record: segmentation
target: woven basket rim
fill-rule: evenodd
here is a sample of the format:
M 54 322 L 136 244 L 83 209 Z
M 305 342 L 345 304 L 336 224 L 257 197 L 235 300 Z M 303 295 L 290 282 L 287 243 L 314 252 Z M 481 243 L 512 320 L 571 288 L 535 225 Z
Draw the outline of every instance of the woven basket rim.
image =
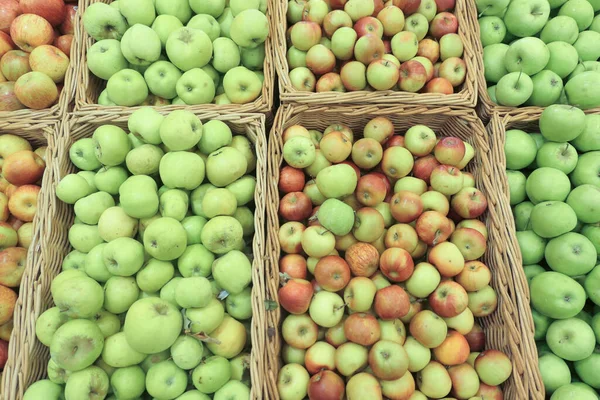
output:
M 98 113 L 103 114 L 111 112 L 124 113 L 131 113 L 142 106 L 131 107 L 111 106 L 102 106 L 95 103 L 100 92 L 99 81 L 87 68 L 87 51 L 95 41 L 87 34 L 81 21 L 76 27 L 76 34 L 78 38 L 77 56 L 79 63 L 76 73 L 76 86 L 74 115 L 79 116 Z M 217 104 L 151 106 L 158 110 L 163 109 L 170 111 L 185 109 L 195 112 L 202 112 L 207 110 L 219 112 L 244 113 L 251 113 L 258 112 L 267 114 L 272 112 L 274 103 L 274 95 L 275 69 L 273 63 L 272 32 L 265 42 L 265 60 L 263 66 L 264 80 L 261 95 L 251 103 L 243 104 L 215 105 Z M 80 0 L 79 8 L 82 15 L 90 4 L 100 2 L 109 3 L 113 0 Z M 273 12 L 275 0 L 268 0 L 267 19 L 268 17 L 271 33 L 273 30 Z

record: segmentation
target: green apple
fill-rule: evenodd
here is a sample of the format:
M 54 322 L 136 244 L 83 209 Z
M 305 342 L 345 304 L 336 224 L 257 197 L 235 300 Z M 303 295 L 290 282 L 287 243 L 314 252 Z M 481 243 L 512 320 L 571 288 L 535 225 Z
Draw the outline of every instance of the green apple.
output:
M 222 14 L 217 18 L 217 22 L 218 22 L 220 26 L 221 36 L 231 38 L 230 31 L 232 23 L 233 23 L 234 17 L 229 7 L 224 9 Z
M 129 171 L 134 175 L 151 175 L 158 172 L 160 161 L 164 154 L 164 153 L 160 147 L 150 144 L 144 144 L 139 147 L 135 148 L 128 153 L 126 159 L 126 164 Z
M 586 116 L 586 125 L 584 131 L 578 137 L 571 141 L 571 143 L 578 151 L 583 152 L 595 151 L 600 150 L 600 115 L 590 114 Z
M 87 64 L 90 71 L 96 76 L 102 79 L 107 80 L 118 71 L 128 68 L 128 62 L 122 53 L 119 41 L 114 39 L 104 39 L 93 44 L 87 51 Z
M 555 271 L 572 277 L 586 274 L 592 270 L 596 264 L 597 256 L 596 250 L 592 242 L 583 235 L 578 233 L 570 232 L 549 241 L 546 247 L 545 253 L 545 257 L 549 267 Z
M 217 120 L 213 120 L 206 122 L 203 126 L 203 132 L 197 147 L 202 153 L 207 155 L 225 146 L 229 146 L 232 141 L 232 132 L 228 125 L 221 121 Z
M 256 163 L 255 144 L 249 140 L 247 136 L 241 135 L 235 135 L 232 139 L 231 146 L 241 152 L 247 162 L 247 172 L 245 173 L 250 173 L 256 169 Z
M 124 69 L 114 74 L 108 81 L 107 86 L 107 95 L 111 101 L 120 106 L 136 106 L 142 104 L 148 96 L 148 88 L 142 74 L 132 69 Z
M 553 168 L 543 167 L 537 169 L 531 173 L 527 179 L 526 186 L 527 195 L 531 201 L 535 204 L 545 201 L 564 201 L 567 197 L 571 188 L 571 184 L 567 175 L 563 172 Z
M 93 190 L 95 192 L 97 192 L 97 188 L 94 186 L 95 178 L 95 173 L 92 171 L 80 171 L 76 174 L 84 178 Z
M 222 399 L 233 398 L 249 398 L 250 394 L 250 388 L 245 384 L 239 381 L 235 380 L 230 380 L 218 390 L 215 394 L 214 398 L 218 400 Z
M 527 37 L 514 41 L 509 47 L 506 53 L 504 62 L 508 72 L 522 72 L 530 76 L 536 74 L 544 69 L 549 60 L 550 54 L 546 44 L 540 39 L 533 37 Z
M 74 372 L 70 375 L 65 387 L 65 399 L 79 399 L 95 397 L 105 397 L 108 393 L 110 384 L 108 375 L 104 370 L 96 366 L 92 366 L 80 371 Z
M 143 175 L 129 177 L 120 187 L 119 190 L 119 199 L 120 205 L 129 216 L 135 218 L 147 218 L 151 217 L 157 213 L 159 204 L 159 200 L 157 192 L 156 182 L 150 177 Z
M 192 10 L 190 7 L 188 0 L 153 0 L 155 4 L 156 12 L 159 15 L 169 15 L 177 17 L 185 25 L 190 19 L 192 15 Z
M 550 54 L 550 58 L 548 64 L 546 65 L 546 69 L 553 71 L 559 76 L 564 79 L 575 70 L 579 61 L 579 57 L 577 51 L 573 46 L 565 42 L 558 41 L 547 44 Z
M 82 19 L 84 28 L 89 35 L 97 41 L 105 39 L 113 39 L 120 40 L 128 28 L 128 23 L 124 16 L 116 9 L 105 3 L 93 3 L 87 7 Z
M 103 257 L 105 265 L 110 273 L 114 275 L 127 277 L 135 274 L 142 267 L 144 260 L 144 248 L 141 243 L 134 239 L 127 237 L 120 237 L 108 243 L 103 250 Z
M 577 166 L 571 175 L 572 182 L 576 187 L 584 184 L 591 184 L 600 187 L 600 176 L 598 176 L 598 172 L 600 169 L 600 151 L 593 151 L 580 155 Z
M 493 44 L 502 43 L 506 34 L 506 27 L 502 19 L 498 17 L 494 16 L 484 16 L 478 20 L 479 25 L 480 29 L 480 35 L 483 47 Z
M 234 250 L 239 250 L 243 244 L 243 229 L 240 223 L 235 218 L 228 216 L 217 216 L 207 222 L 202 231 L 201 236 L 202 245 L 211 252 L 217 254 L 224 254 Z
M 134 237 L 137 230 L 138 224 L 137 220 L 128 216 L 122 208 L 117 206 L 118 207 L 111 207 L 104 211 L 100 217 L 98 223 L 98 230 L 102 239 L 109 242 L 120 237 Z
M 600 33 L 593 31 L 586 31 L 580 33 L 576 41 L 573 45 L 576 50 L 577 50 L 580 60 L 585 61 L 597 61 L 600 56 L 600 51 L 598 48 L 598 42 L 600 39 Z
M 594 16 L 594 10 L 592 6 L 589 1 L 585 0 L 568 0 L 560 9 L 558 14 L 572 17 L 576 22 L 578 26 L 580 32 L 586 30 L 591 24 L 593 20 Z
M 590 24 L 589 30 L 597 32 L 600 32 L 600 18 L 597 16 L 595 16 L 593 20 L 591 26 Z
M 202 123 L 198 117 L 190 111 L 182 110 L 177 110 L 169 113 L 160 126 L 159 130 L 161 141 L 172 151 L 188 150 L 193 148 L 201 139 L 203 132 L 203 127 Z
M 539 263 L 544 257 L 544 253 L 546 244 L 546 240 L 538 235 L 532 230 L 516 231 L 516 237 L 522 254 L 523 264 L 527 265 Z
M 69 228 L 69 242 L 73 248 L 83 253 L 87 253 L 97 245 L 103 242 L 103 241 L 99 235 L 98 227 L 94 225 L 87 225 L 80 223 L 76 223 Z
M 52 307 L 42 313 L 37 319 L 35 327 L 35 333 L 38 340 L 46 346 L 50 347 L 54 335 L 57 329 L 70 319 L 57 307 Z
M 291 70 L 300 67 L 307 67 L 306 60 L 306 51 L 299 50 L 292 45 L 288 50 L 286 58 L 287 58 L 288 64 Z M 335 55 L 335 49 L 334 52 Z
M 86 255 L 85 253 L 82 253 L 76 250 L 72 250 L 64 259 L 62 265 L 62 270 L 64 271 L 73 269 L 84 270 L 85 266 L 84 264 Z M 16 246 L 16 239 L 15 241 L 14 240 Z
M 127 30 L 121 41 L 121 50 L 123 55 L 131 64 L 139 66 L 148 66 L 159 59 L 161 52 L 161 41 L 156 32 L 147 26 L 139 24 L 136 24 Z
M 583 72 L 568 81 L 565 86 L 565 93 L 570 104 L 585 110 L 600 106 L 600 72 L 589 71 L 587 72 Z
M 526 199 L 526 177 L 523 173 L 519 171 L 515 171 L 507 170 L 506 174 L 509 186 L 510 200 L 510 205 L 513 206 L 520 203 Z
M 200 363 L 203 358 L 203 343 L 194 337 L 186 335 L 181 335 L 174 343 L 170 350 L 171 357 L 174 363 L 180 368 L 186 370 L 190 370 L 195 368 Z
M 219 38 L 221 33 L 220 26 L 216 19 L 210 15 L 204 14 L 194 16 L 187 25 L 187 27 L 203 31 L 207 34 L 212 42 Z
M 238 320 L 249 320 L 252 316 L 252 287 L 247 287 L 239 293 L 233 294 L 230 293 L 227 297 L 226 301 L 226 305 L 227 313 L 233 317 Z
M 531 309 L 535 328 L 534 340 L 541 340 L 545 338 L 547 330 L 552 321 L 553 320 L 539 313 L 535 309 Z
M 243 66 L 251 70 L 262 70 L 264 65 L 264 61 L 266 56 L 265 44 L 264 43 L 254 48 L 241 48 L 241 62 Z
M 533 278 L 531 285 L 531 301 L 534 308 L 542 314 L 555 319 L 562 319 L 571 318 L 578 314 L 583 308 L 586 300 L 585 291 L 581 285 L 571 278 L 563 274 L 555 272 L 545 272 Z
M 600 223 L 594 224 L 584 225 L 580 233 L 587 237 L 594 245 L 598 253 L 600 253 Z
M 176 30 L 183 27 L 183 23 L 176 17 L 172 15 L 159 15 L 155 20 L 151 26 L 158 36 L 161 42 L 161 45 L 164 50 L 167 40 L 170 34 Z
M 138 366 L 129 366 L 131 367 L 119 368 L 110 376 L 110 383 L 114 394 L 119 398 L 136 398 L 141 396 L 145 390 L 145 374 L 142 368 Z
M 85 197 L 77 201 L 74 206 L 75 214 L 83 223 L 90 225 L 98 224 L 100 217 L 105 210 L 115 205 L 113 197 L 109 194 L 105 192 L 96 192 Z
M 168 152 L 161 160 L 159 170 L 161 179 L 166 186 L 170 188 L 175 188 L 179 189 L 192 190 L 198 187 L 204 179 L 205 173 L 205 167 L 204 162 L 200 156 L 194 153 L 184 151 Z M 208 171 L 208 163 L 207 168 Z
M 92 321 L 84 319 L 74 319 L 67 322 L 58 328 L 53 336 L 50 348 L 50 357 L 59 367 L 73 372 L 82 370 L 90 366 L 101 354 L 104 343 L 104 337 L 96 324 Z
M 600 266 L 596 266 L 588 275 L 584 283 L 585 290 L 591 301 L 596 305 L 600 305 L 600 285 L 598 284 L 600 275 Z
M 218 285 L 229 293 L 234 294 L 239 294 L 251 283 L 252 273 L 252 266 L 247 256 L 243 253 L 237 250 L 233 250 L 216 259 L 212 266 L 212 275 Z
M 357 185 L 357 178 L 354 169 L 348 165 L 344 164 L 338 164 L 325 168 L 319 172 L 316 178 L 316 183 L 319 190 L 326 198 L 341 198 L 353 193 Z
M 138 298 L 140 291 L 136 283 L 135 279 L 131 277 L 113 276 L 106 283 L 104 288 L 105 294 L 104 306 L 107 311 L 114 314 L 120 314 L 127 311 L 129 308 Z
M 573 146 L 566 142 L 562 143 L 556 142 L 545 142 L 538 151 L 536 158 L 536 163 L 538 167 L 548 167 L 560 170 L 566 174 L 571 173 L 576 167 L 578 159 L 578 155 L 577 151 Z
M 178 305 L 182 308 L 199 308 L 206 307 L 211 301 L 213 297 L 212 294 L 212 290 L 210 282 L 204 277 L 188 277 L 181 279 L 175 289 L 175 298 Z
M 62 201 L 68 204 L 75 204 L 80 199 L 94 192 L 93 189 L 84 178 L 76 174 L 69 174 L 60 180 L 56 188 L 56 196 Z
M 133 26 L 135 24 L 142 24 L 148 26 L 152 24 L 156 16 L 156 13 L 154 4 L 154 0 L 128 0 L 119 2 L 119 8 L 121 13 L 128 21 L 129 25 Z
M 233 193 L 227 189 L 221 188 L 217 188 L 206 193 L 202 202 L 202 209 L 207 218 L 212 218 L 218 215 L 233 215 L 237 208 L 237 200 Z
M 209 305 L 203 308 L 194 308 L 185 310 L 186 318 L 191 321 L 190 329 L 192 333 L 198 333 L 202 332 L 208 334 L 215 330 L 222 322 L 225 314 L 222 302 L 214 298 Z
M 567 199 L 567 203 L 571 206 L 577 215 L 578 220 L 586 224 L 592 224 L 600 222 L 600 187 L 589 184 L 585 184 L 577 187 L 570 193 Z
M 579 361 L 591 356 L 593 353 L 595 345 L 595 338 L 593 330 L 588 324 L 581 320 L 576 318 L 569 318 L 564 320 L 554 321 L 550 326 L 546 336 L 546 340 L 553 353 L 562 358 L 569 361 Z
M 256 178 L 250 175 L 246 175 L 226 186 L 227 189 L 234 195 L 237 202 L 237 206 L 243 206 L 254 200 L 256 184 Z
M 526 102 L 531 96 L 533 92 L 533 81 L 528 75 L 522 72 L 512 72 L 502 77 L 498 82 L 496 86 L 496 97 L 499 104 L 506 106 L 516 107 Z
M 172 218 L 163 217 L 155 220 L 147 227 L 144 233 L 144 247 L 149 255 L 159 260 L 164 261 L 174 260 L 181 256 L 185 250 L 187 243 L 187 235 L 183 227 L 180 222 Z
M 496 83 L 500 81 L 500 79 L 508 73 L 504 62 L 509 46 L 500 42 L 499 44 L 494 44 L 484 47 L 483 52 L 484 70 L 486 81 Z
M 550 6 L 547 0 L 515 0 L 511 1 L 505 14 L 504 19 L 508 32 L 518 37 L 525 37 L 532 36 L 541 31 L 547 22 L 550 14 Z
M 546 140 L 558 142 L 566 142 L 574 139 L 582 133 L 586 124 L 584 112 L 577 108 L 564 105 L 552 105 L 544 110 L 541 116 L 539 124 L 541 132 Z
M 516 129 L 506 130 L 506 138 L 504 147 L 504 151 L 506 156 L 506 168 L 514 170 L 519 170 L 525 168 L 535 160 L 537 149 L 534 139 L 528 134 L 521 130 Z
M 92 137 L 94 144 L 96 157 L 103 165 L 114 166 L 124 163 L 127 154 L 131 149 L 131 145 L 126 132 L 122 129 L 114 125 L 102 125 L 95 130 Z
M 229 146 L 225 146 L 210 154 L 206 163 L 206 174 L 210 182 L 217 187 L 225 187 L 243 176 L 246 172 L 248 164 L 246 159 L 239 150 Z
M 223 14 L 226 4 L 226 0 L 190 0 L 189 4 L 193 11 L 197 14 L 208 14 L 216 18 Z
M 69 149 L 69 158 L 74 165 L 81 170 L 90 171 L 98 169 L 101 165 L 101 164 L 96 157 L 95 152 L 95 146 L 94 141 L 90 138 L 83 138 L 74 142 Z
M 500 15 L 505 11 L 511 0 L 474 0 L 478 11 L 482 15 L 491 15 L 495 16 Z
M 150 107 L 142 107 L 132 113 L 128 120 L 128 130 L 136 137 L 140 139 L 143 143 L 147 143 L 157 145 L 162 143 L 159 133 L 159 129 L 165 117 L 159 113 L 154 109 Z M 155 65 L 163 61 L 160 61 L 152 65 Z
M 550 70 L 543 70 L 532 77 L 533 87 L 533 92 L 526 105 L 545 107 L 557 103 L 563 91 L 563 82 L 560 76 L 559 76 L 554 72 Z
M 189 199 L 187 193 L 181 190 L 175 189 L 169 189 L 160 195 L 159 202 L 159 210 L 162 217 L 170 217 L 182 222 L 188 210 Z
M 231 376 L 231 371 L 228 360 L 226 358 L 218 356 L 212 356 L 202 361 L 194 370 L 191 378 L 195 388 L 203 393 L 210 394 L 215 392 L 228 382 Z
M 516 205 L 513 209 L 513 214 L 517 231 L 523 231 L 532 229 L 531 226 L 531 212 L 535 206 L 530 202 L 526 201 Z
M 191 192 L 190 197 L 191 207 L 194 214 L 199 216 L 206 217 L 202 209 L 202 202 L 204 197 L 208 191 L 216 188 L 217 187 L 209 183 L 207 183 L 199 186 L 198 188 Z
M 227 97 L 235 104 L 244 104 L 252 102 L 261 95 L 262 87 L 262 82 L 258 76 L 252 71 L 243 66 L 239 66 L 231 69 L 226 73 L 223 79 L 223 84 Z
M 103 167 L 99 169 L 94 177 L 94 183 L 98 190 L 107 192 L 113 195 L 117 195 L 119 191 L 119 188 L 123 182 L 127 179 L 129 175 L 127 170 L 119 165 L 115 167 Z
M 177 82 L 176 87 L 177 94 L 187 105 L 206 104 L 212 102 L 215 96 L 215 87 L 213 79 L 202 69 L 198 68 L 194 68 L 185 72 Z
M 573 383 L 562 386 L 555 391 L 553 395 L 553 400 L 565 400 L 570 398 L 574 399 L 587 400 L 593 400 L 597 399 L 597 392 L 590 386 L 580 382 L 573 382 Z
M 169 360 L 153 365 L 148 371 L 146 377 L 146 389 L 149 395 L 155 398 L 175 399 L 184 393 L 187 387 L 188 379 L 186 372 L 178 367 L 173 361 Z M 152 340 L 150 337 L 148 340 Z
M 177 95 L 176 86 L 182 75 L 181 71 L 171 63 L 167 61 L 157 61 L 150 66 L 144 73 L 144 77 L 151 93 L 157 96 L 167 99 L 174 99 Z
M 550 394 L 554 392 L 559 388 L 570 383 L 571 381 L 571 373 L 568 365 L 564 360 L 551 353 L 547 353 L 540 356 L 538 360 L 538 363 L 543 384 L 547 393 Z
M 575 369 L 578 375 L 583 381 L 589 385 L 594 388 L 600 387 L 600 381 L 596 373 L 597 369 L 600 364 L 600 349 L 596 349 L 589 357 L 580 361 L 577 361 L 574 363 Z M 596 393 L 592 388 L 592 394 L 595 395 Z
M 221 37 L 213 41 L 213 56 L 212 65 L 220 73 L 224 74 L 231 69 L 240 65 L 241 59 L 240 51 L 238 46 L 232 39 Z
M 576 21 L 569 16 L 564 15 L 552 18 L 546 25 L 542 31 L 540 37 L 543 42 L 548 43 L 560 41 L 570 44 L 574 44 L 579 34 L 579 29 Z
M 172 263 L 167 261 L 162 261 L 151 258 L 141 268 L 136 275 L 136 282 L 141 291 L 147 292 L 157 292 L 168 282 L 174 277 L 174 268 Z
M 265 14 L 255 9 L 246 9 L 235 16 L 230 28 L 230 34 L 231 38 L 238 46 L 246 48 L 253 48 L 265 42 L 265 41 L 269 34 L 269 23 Z
M 169 59 L 176 67 L 183 71 L 188 71 L 194 68 L 201 68 L 208 64 L 213 54 L 213 48 L 212 43 L 208 35 L 204 32 L 200 30 L 186 27 L 183 27 L 173 32 L 169 37 L 166 44 L 166 52 Z
M 103 250 L 107 243 L 101 243 L 90 250 L 90 252 L 86 254 L 85 261 L 85 273 L 90 277 L 94 279 L 99 282 L 106 282 L 112 275 L 105 266 L 103 256 Z
M 201 243 L 200 239 L 202 230 L 207 221 L 205 217 L 195 216 L 189 216 L 183 219 L 182 225 L 186 231 L 187 235 L 187 239 L 188 247 L 192 245 Z
M 98 97 L 98 104 L 104 106 L 116 106 L 117 104 L 111 101 L 108 97 L 108 93 L 106 89 L 104 89 L 100 94 Z

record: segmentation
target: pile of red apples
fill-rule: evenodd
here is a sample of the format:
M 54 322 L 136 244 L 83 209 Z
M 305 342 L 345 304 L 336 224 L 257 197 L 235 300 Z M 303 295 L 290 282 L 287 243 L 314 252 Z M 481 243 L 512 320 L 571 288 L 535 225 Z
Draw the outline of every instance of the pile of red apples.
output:
M 283 131 L 283 164 L 279 176 L 280 206 L 280 230 L 278 236 L 281 249 L 279 303 L 286 312 L 281 327 L 283 368 L 279 371 L 278 388 L 281 399 L 369 399 L 418 400 L 430 398 L 483 399 L 503 399 L 501 384 L 511 376 L 512 364 L 506 354 L 485 347 L 485 332 L 475 319 L 488 316 L 497 309 L 497 292 L 490 286 L 491 271 L 481 260 L 485 253 L 488 234 L 485 224 L 478 219 L 487 209 L 486 197 L 475 185 L 474 175 L 463 170 L 476 154 L 473 146 L 457 137 L 439 137 L 426 125 L 414 125 L 403 134 L 395 134 L 394 124 L 387 118 L 377 117 L 366 124 L 362 133 L 341 124 L 332 125 L 322 132 L 295 125 Z
M 0 111 L 14 111 L 26 108 L 39 110 L 53 106 L 58 100 L 70 62 L 70 53 L 73 40 L 75 20 L 77 9 L 76 1 L 70 0 L 71 4 L 65 4 L 65 0 L 0 0 Z
M 458 20 L 454 13 L 455 0 L 346 0 L 290 0 L 288 4 L 287 59 L 291 84 L 297 91 L 320 92 L 335 91 L 339 92 L 392 90 L 410 92 L 451 94 L 464 83 L 466 75 L 466 65 L 463 59 L 463 43 L 458 33 Z

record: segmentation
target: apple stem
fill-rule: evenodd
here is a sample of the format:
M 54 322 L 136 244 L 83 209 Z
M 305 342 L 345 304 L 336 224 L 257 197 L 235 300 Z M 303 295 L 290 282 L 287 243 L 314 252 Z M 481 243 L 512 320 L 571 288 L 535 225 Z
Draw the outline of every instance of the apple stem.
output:
M 339 311 L 341 309 L 345 308 L 348 304 L 349 303 L 344 303 L 343 305 L 336 307 L 334 307 L 334 311 Z
M 290 280 L 292 279 L 290 275 L 286 273 L 281 273 L 280 271 L 279 275 L 280 281 L 280 285 L 283 286 Z
M 221 344 L 221 341 L 217 339 L 211 337 L 202 332 L 201 333 L 193 334 L 191 332 L 187 331 L 188 332 L 184 332 L 189 336 L 191 336 L 205 343 L 208 343 Z
M 487 5 L 481 12 L 478 16 L 478 18 L 481 18 L 486 11 L 491 7 L 491 5 Z
M 523 71 L 521 70 L 519 73 L 519 75 L 514 87 L 516 89 L 518 86 L 520 79 L 522 75 Z

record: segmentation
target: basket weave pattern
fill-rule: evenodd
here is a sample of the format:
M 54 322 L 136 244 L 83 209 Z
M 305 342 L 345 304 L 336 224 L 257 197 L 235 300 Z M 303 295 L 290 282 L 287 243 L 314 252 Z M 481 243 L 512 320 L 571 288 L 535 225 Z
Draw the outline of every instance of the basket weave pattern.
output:
M 491 146 L 484 127 L 472 110 L 454 110 L 450 108 L 437 108 L 402 106 L 387 108 L 368 107 L 358 108 L 310 108 L 306 106 L 287 105 L 279 109 L 270 138 L 268 157 L 267 249 L 268 253 L 267 278 L 267 300 L 278 301 L 280 248 L 278 239 L 279 225 L 278 209 L 279 203 L 278 178 L 283 159 L 282 154 L 282 133 L 289 126 L 299 124 L 309 129 L 324 130 L 329 124 L 340 123 L 350 126 L 358 137 L 362 136 L 362 129 L 369 120 L 378 116 L 384 116 L 392 120 L 397 132 L 403 132 L 414 124 L 425 124 L 443 136 L 455 136 L 469 142 L 476 150 L 476 156 L 467 169 L 474 175 L 477 187 L 487 196 L 489 208 L 484 217 L 489 234 L 488 247 L 482 261 L 492 270 L 492 284 L 499 298 L 497 312 L 481 320 L 486 333 L 486 346 L 505 352 L 513 361 L 513 375 L 504 385 L 504 396 L 508 399 L 544 399 L 539 389 L 542 385 L 537 366 L 537 355 L 533 338 L 533 324 L 528 304 L 526 280 L 523 271 L 513 270 L 514 263 L 515 243 L 507 237 L 506 222 L 512 215 L 502 205 L 497 182 L 503 178 L 494 164 L 493 153 L 503 150 L 503 145 L 499 150 Z M 281 349 L 280 324 L 282 320 L 282 310 L 277 308 L 267 313 L 267 355 L 266 390 L 271 399 L 279 398 L 277 388 L 277 374 L 281 365 L 279 354 Z

